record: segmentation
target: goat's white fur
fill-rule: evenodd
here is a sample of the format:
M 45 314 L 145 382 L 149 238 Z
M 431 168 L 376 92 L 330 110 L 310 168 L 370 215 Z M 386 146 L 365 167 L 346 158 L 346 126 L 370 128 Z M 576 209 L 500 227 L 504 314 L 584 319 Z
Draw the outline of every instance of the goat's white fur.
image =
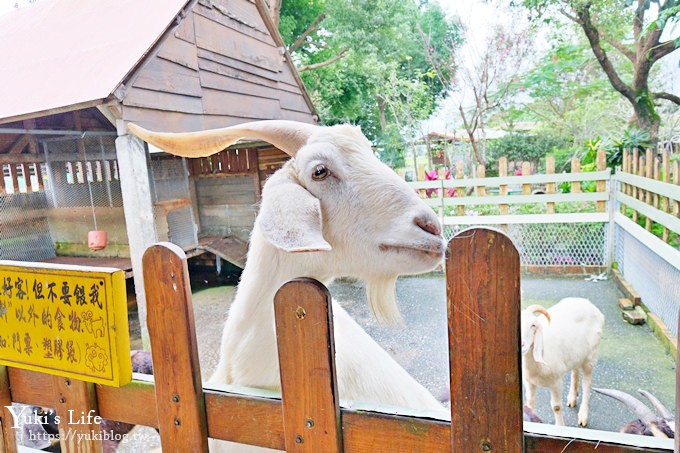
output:
M 567 404 L 570 408 L 576 406 L 578 391 L 579 369 L 583 370 L 583 392 L 581 404 L 578 414 L 578 425 L 587 426 L 589 401 L 592 382 L 592 373 L 598 359 L 600 340 L 604 324 L 604 315 L 589 300 L 582 298 L 566 298 L 547 310 L 550 316 L 550 321 L 543 315 L 538 316 L 534 314 L 540 306 L 531 306 L 521 312 L 521 338 L 523 375 L 526 404 L 529 408 L 534 409 L 537 386 L 548 387 L 551 397 L 551 405 L 555 418 L 555 425 L 564 425 L 562 405 L 563 376 L 571 370 L 571 381 Z
M 311 277 L 327 284 L 336 277 L 347 276 L 366 281 L 369 304 L 376 317 L 397 323 L 401 319 L 393 296 L 398 275 L 420 273 L 433 269 L 442 259 L 444 247 L 439 222 L 433 212 L 402 179 L 374 156 L 369 143 L 357 127 L 341 125 L 331 127 L 315 127 L 302 147 L 292 152 L 295 157 L 268 179 L 263 190 L 261 206 L 251 235 L 247 261 L 223 332 L 219 362 L 210 382 L 278 390 L 280 383 L 274 319 L 273 298 L 280 286 L 294 277 Z M 337 378 L 339 395 L 342 399 L 438 411 L 445 418 L 448 411 L 421 385 L 414 379 L 357 324 L 338 303 L 333 302 Z M 311 177 L 320 164 L 330 172 L 330 177 L 318 181 Z M 250 451 L 247 447 L 219 442 L 220 451 Z M 153 137 L 140 135 L 153 143 Z M 191 144 L 182 143 L 183 149 Z

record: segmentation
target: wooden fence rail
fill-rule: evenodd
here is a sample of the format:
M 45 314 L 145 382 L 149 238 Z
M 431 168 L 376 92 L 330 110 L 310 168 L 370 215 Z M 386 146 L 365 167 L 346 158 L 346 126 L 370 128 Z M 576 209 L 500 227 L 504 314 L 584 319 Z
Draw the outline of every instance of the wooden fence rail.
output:
M 144 258 L 146 280 L 158 282 L 147 286 L 148 320 L 152 336 L 155 382 L 138 376 L 131 384 L 118 388 L 95 385 L 92 394 L 95 413 L 105 418 L 159 428 L 164 451 L 206 451 L 208 437 L 291 451 L 313 452 L 322 451 L 373 452 L 415 451 L 422 452 L 542 452 L 567 451 L 629 452 L 669 450 L 669 443 L 652 438 L 556 427 L 525 423 L 523 434 L 519 341 L 519 265 L 517 252 L 508 238 L 496 230 L 479 228 L 462 231 L 450 241 L 447 253 L 447 288 L 451 374 L 452 422 L 428 418 L 384 413 L 388 410 L 339 409 L 334 372 L 332 312 L 327 290 L 318 282 L 307 280 L 288 282 L 277 294 L 275 308 L 282 381 L 282 401 L 263 390 L 248 396 L 226 386 L 201 388 L 185 253 L 174 246 L 162 244 L 150 248 Z M 50 375 L 0 366 L 0 404 L 11 401 L 63 409 L 79 402 L 68 398 L 58 407 L 59 386 Z M 0 445 L 8 452 L 16 451 L 11 420 L 3 411 Z M 62 443 L 63 452 L 98 450 L 99 444 Z M 592 436 L 599 432 L 604 440 Z M 583 439 L 579 433 L 591 435 Z

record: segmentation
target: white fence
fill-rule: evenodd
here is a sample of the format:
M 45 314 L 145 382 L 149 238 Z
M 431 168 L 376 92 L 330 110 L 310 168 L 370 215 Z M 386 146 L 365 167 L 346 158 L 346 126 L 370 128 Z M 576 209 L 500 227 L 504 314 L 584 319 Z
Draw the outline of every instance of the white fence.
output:
M 677 317 L 680 304 L 680 215 L 678 207 L 680 196 L 678 161 L 668 151 L 654 156 L 650 150 L 644 157 L 634 153 L 625 153 L 624 166 L 613 175 L 604 166 L 604 151 L 598 154 L 598 171 L 555 174 L 550 172 L 554 164 L 548 161 L 548 174 L 466 178 L 443 180 L 410 183 L 439 214 L 448 237 L 469 226 L 486 225 L 502 228 L 513 240 L 520 253 L 520 259 L 525 271 L 593 274 L 605 271 L 615 265 L 640 294 L 643 301 L 677 336 Z M 570 188 L 568 193 L 559 192 L 559 186 Z M 571 170 L 581 168 L 578 162 Z

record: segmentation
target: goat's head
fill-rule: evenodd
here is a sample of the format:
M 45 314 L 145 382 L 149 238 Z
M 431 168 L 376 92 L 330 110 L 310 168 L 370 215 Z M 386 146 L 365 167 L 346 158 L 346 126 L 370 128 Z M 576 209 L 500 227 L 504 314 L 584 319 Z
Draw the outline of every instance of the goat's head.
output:
M 527 354 L 533 345 L 533 358 L 538 363 L 544 363 L 543 354 L 543 331 L 545 323 L 540 317 L 535 314 L 543 314 L 549 323 L 551 319 L 546 309 L 539 305 L 531 305 L 521 312 L 521 349 L 522 355 Z
M 172 154 L 188 157 L 200 157 L 216 153 L 245 137 L 265 140 L 294 157 L 267 181 L 255 226 L 274 247 L 286 252 L 322 253 L 325 258 L 309 260 L 314 266 L 323 268 L 319 273 L 328 277 L 351 276 L 366 281 L 370 306 L 378 318 L 390 321 L 399 320 L 399 314 L 394 301 L 394 286 L 398 275 L 422 273 L 434 269 L 442 260 L 444 248 L 439 219 L 407 184 L 373 154 L 370 143 L 356 126 L 344 125 L 323 127 L 289 121 L 274 120 L 248 123 L 223 129 L 183 134 L 153 133 L 131 124 L 130 129 L 141 138 Z
M 637 419 L 628 423 L 621 428 L 619 432 L 665 438 L 674 438 L 675 430 L 675 418 L 672 412 L 667 409 L 658 399 L 648 392 L 644 390 L 637 391 L 647 398 L 655 409 L 658 414 L 658 416 L 643 403 L 633 396 L 621 391 L 613 389 L 593 388 L 595 392 L 611 397 L 621 402 L 636 415 Z

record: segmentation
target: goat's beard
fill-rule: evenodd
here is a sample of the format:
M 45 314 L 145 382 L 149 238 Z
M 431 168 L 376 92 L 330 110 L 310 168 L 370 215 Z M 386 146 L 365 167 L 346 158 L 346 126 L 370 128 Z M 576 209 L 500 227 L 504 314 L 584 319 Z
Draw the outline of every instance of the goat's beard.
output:
M 366 290 L 369 307 L 377 320 L 392 325 L 403 324 L 403 319 L 400 313 L 396 302 L 395 293 L 397 276 L 391 277 L 373 277 L 367 281 Z

